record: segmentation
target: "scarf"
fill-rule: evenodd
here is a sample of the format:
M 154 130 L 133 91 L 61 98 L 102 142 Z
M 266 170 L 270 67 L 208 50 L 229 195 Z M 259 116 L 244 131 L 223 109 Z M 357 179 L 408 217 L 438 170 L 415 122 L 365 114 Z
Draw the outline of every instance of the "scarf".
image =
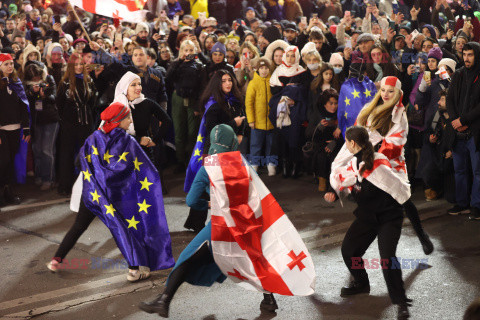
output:
M 299 65 L 300 59 L 300 54 L 298 48 L 295 46 L 288 46 L 285 50 L 282 59 L 282 64 L 277 67 L 273 73 L 270 79 L 270 86 L 284 86 L 279 79 L 279 77 L 292 77 L 301 73 L 305 71 L 303 67 Z M 295 54 L 295 61 L 292 65 L 288 65 L 286 58 L 287 53 L 293 51 Z

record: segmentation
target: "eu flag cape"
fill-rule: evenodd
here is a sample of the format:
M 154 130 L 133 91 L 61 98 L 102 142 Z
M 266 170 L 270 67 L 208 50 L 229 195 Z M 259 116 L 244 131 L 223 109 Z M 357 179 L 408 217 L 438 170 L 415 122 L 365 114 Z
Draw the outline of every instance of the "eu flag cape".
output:
M 20 145 L 17 153 L 14 160 L 16 179 L 17 183 L 24 184 L 26 181 L 27 157 L 28 151 L 28 141 L 20 140 Z M 24 89 L 22 82 L 19 80 L 15 82 L 10 81 L 8 85 L 9 89 L 13 91 L 20 98 L 22 102 L 26 104 L 30 118 L 30 111 L 29 102 Z M 23 134 L 23 127 L 20 131 L 20 139 L 22 138 Z
M 339 95 L 338 108 L 337 110 L 338 126 L 341 130 L 344 137 L 345 137 L 345 132 L 348 127 L 353 126 L 361 109 L 369 102 L 373 99 L 377 91 L 374 83 L 366 75 L 361 83 L 356 77 L 348 79 L 342 84 Z
M 172 256 L 171 241 L 165 214 L 160 178 L 156 169 L 134 138 L 121 129 L 117 128 L 106 134 L 98 130 L 88 137 L 80 151 L 79 155 L 83 177 L 82 199 L 86 207 L 99 218 L 110 230 L 121 252 L 130 266 L 146 266 L 153 270 L 166 269 L 174 266 L 174 260 Z

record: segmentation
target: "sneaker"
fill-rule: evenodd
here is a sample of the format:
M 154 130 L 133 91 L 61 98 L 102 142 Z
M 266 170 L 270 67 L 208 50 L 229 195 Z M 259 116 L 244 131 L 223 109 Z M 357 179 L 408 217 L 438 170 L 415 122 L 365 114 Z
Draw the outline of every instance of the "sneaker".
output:
M 51 182 L 43 182 L 40 188 L 41 191 L 46 191 L 51 189 L 53 185 L 53 183 Z
M 471 210 L 471 214 L 470 212 L 469 219 L 472 220 L 480 220 L 480 209 L 475 207 L 472 207 Z
M 61 265 L 57 260 L 53 259 L 48 263 L 47 262 L 47 267 L 50 271 L 55 273 L 56 272 L 61 269 Z
M 127 280 L 131 282 L 136 282 L 145 279 L 149 278 L 150 276 L 149 268 L 145 267 L 141 267 L 137 270 L 133 270 L 129 269 L 129 271 L 127 275 Z
M 267 165 L 268 175 L 269 176 L 275 176 L 276 174 L 276 166 L 272 165 Z
M 457 215 L 470 213 L 470 209 L 468 207 L 464 207 L 457 205 L 456 205 L 447 211 L 447 213 L 450 215 Z

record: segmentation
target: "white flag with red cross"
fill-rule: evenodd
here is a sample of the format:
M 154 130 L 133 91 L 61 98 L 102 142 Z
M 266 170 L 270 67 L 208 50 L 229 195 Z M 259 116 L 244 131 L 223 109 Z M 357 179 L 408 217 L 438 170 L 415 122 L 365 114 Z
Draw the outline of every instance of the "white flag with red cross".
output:
M 131 22 L 144 22 L 147 10 L 142 10 L 147 0 L 70 0 L 71 4 L 81 8 L 88 12 Z
M 316 275 L 312 258 L 299 234 L 270 192 L 247 161 L 246 161 L 238 151 L 216 154 L 205 158 L 204 165 L 211 183 L 210 190 L 211 205 L 212 247 L 215 261 L 222 271 L 226 275 L 235 282 L 249 289 L 286 295 L 306 296 L 314 293 Z

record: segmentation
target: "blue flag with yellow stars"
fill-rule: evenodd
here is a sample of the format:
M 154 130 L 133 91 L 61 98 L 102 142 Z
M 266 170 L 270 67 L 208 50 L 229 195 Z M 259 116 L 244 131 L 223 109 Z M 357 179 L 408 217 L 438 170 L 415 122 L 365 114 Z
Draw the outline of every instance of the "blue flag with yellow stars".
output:
M 366 75 L 361 83 L 356 77 L 348 79 L 342 84 L 339 95 L 338 108 L 337 110 L 338 126 L 341 130 L 344 137 L 346 129 L 351 126 L 354 125 L 359 112 L 365 105 L 373 99 L 377 91 L 374 83 Z
M 80 151 L 79 155 L 83 177 L 82 200 L 87 208 L 98 217 L 110 230 L 118 246 L 129 266 L 146 266 L 153 270 L 166 269 L 174 266 L 174 260 L 172 256 L 171 241 L 165 214 L 160 177 L 155 167 L 136 141 L 124 129 L 116 128 L 107 134 L 98 130 L 88 137 Z
M 203 162 L 203 157 L 205 141 L 205 138 L 207 134 L 207 130 L 205 122 L 205 116 L 209 108 L 216 102 L 212 96 L 208 101 L 205 106 L 205 111 L 202 118 L 200 125 L 196 143 L 193 151 L 187 168 L 185 181 L 184 184 L 184 192 L 188 193 L 190 189 L 194 179 L 197 173 L 202 166 Z M 206 149 L 205 153 L 209 151 Z

